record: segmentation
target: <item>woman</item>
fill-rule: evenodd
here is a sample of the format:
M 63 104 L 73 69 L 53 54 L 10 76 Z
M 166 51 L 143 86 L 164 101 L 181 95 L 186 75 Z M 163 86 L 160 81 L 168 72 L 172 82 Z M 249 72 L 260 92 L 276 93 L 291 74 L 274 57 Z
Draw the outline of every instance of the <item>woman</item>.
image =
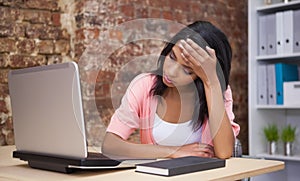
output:
M 102 144 L 102 152 L 111 157 L 157 158 L 173 158 L 187 156 L 216 157 L 225 159 L 231 157 L 235 138 L 239 132 L 239 125 L 233 122 L 234 116 L 232 112 L 232 99 L 231 90 L 229 86 L 229 76 L 231 64 L 232 51 L 225 34 L 209 22 L 202 21 L 198 21 L 189 25 L 174 36 L 162 51 L 158 61 L 158 69 L 154 72 L 141 74 L 134 79 L 129 86 L 122 100 L 121 104 L 112 117 Z M 141 144 L 126 141 L 135 129 L 140 129 Z

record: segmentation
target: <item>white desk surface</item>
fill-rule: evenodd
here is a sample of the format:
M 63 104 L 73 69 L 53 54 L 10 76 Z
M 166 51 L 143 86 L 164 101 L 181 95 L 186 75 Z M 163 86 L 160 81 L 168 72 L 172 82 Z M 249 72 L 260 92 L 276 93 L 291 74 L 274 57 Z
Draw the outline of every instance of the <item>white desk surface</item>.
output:
M 15 146 L 0 146 L 0 180 L 28 180 L 32 181 L 37 180 L 57 180 L 61 181 L 68 180 L 87 180 L 91 181 L 96 180 L 114 181 L 119 180 L 142 181 L 165 180 L 173 180 L 171 181 L 182 180 L 190 181 L 197 180 L 220 180 L 224 181 L 229 180 L 237 180 L 262 174 L 276 171 L 284 169 L 284 162 L 280 161 L 244 158 L 231 158 L 226 160 L 226 167 L 180 175 L 171 177 L 166 177 L 140 173 L 135 172 L 135 169 L 107 170 L 82 170 L 69 174 L 60 173 L 30 168 L 27 164 L 28 163 L 12 157 L 12 152 L 15 150 Z

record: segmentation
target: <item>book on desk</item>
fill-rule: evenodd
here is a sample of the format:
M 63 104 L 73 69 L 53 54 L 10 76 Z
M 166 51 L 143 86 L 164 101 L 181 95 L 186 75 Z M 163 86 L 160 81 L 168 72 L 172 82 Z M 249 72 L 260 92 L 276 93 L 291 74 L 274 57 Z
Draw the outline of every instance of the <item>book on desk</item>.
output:
M 215 158 L 207 158 L 192 156 L 186 156 L 188 157 L 183 157 L 179 158 L 164 160 L 157 161 L 143 164 L 137 164 L 136 167 L 136 172 L 146 173 L 150 174 L 166 176 L 173 176 L 181 174 L 192 173 L 192 172 L 201 171 L 205 170 L 218 168 L 225 167 L 226 161 L 221 159 Z

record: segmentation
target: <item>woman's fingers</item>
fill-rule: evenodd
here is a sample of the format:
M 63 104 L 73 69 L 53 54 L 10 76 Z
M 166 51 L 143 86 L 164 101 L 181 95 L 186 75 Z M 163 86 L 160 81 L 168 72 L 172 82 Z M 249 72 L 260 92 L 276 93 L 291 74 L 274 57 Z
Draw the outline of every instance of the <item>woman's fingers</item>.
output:
M 206 45 L 206 49 L 211 57 L 216 60 L 217 58 L 216 57 L 215 50 L 207 46 Z
M 207 52 L 192 40 L 188 38 L 186 41 L 187 44 L 195 50 L 197 54 L 203 57 L 207 57 L 208 56 Z
M 203 144 L 199 143 L 199 151 L 202 152 L 206 153 L 210 155 L 214 156 L 214 150 L 212 146 L 208 144 Z
M 180 44 L 182 44 L 182 50 L 185 56 L 189 58 L 191 57 L 190 61 L 193 63 L 198 63 L 199 61 L 201 62 L 207 59 L 208 58 L 210 58 L 210 55 L 203 49 L 197 44 L 193 41 L 189 39 L 186 41 L 182 40 L 181 39 Z

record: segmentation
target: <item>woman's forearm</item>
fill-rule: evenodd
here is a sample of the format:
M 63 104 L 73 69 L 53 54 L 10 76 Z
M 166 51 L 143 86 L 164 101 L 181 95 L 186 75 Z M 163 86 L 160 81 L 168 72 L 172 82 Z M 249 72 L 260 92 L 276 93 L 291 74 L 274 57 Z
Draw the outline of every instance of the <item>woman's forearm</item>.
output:
M 171 157 L 171 155 L 175 152 L 176 148 L 177 147 L 171 147 L 155 145 L 147 144 L 138 144 L 129 142 L 122 139 L 116 135 L 108 132 L 105 136 L 102 146 L 102 153 L 103 153 L 107 156 L 115 158 L 120 158 L 124 157 L 131 158 L 162 158 Z
M 213 149 L 210 145 L 199 143 L 194 143 L 181 146 L 166 146 L 147 144 L 137 144 L 126 141 L 114 134 L 108 132 L 105 137 L 103 141 L 102 148 L 102 153 L 110 158 L 114 158 L 118 159 L 123 158 L 149 158 L 153 159 L 164 158 L 174 158 L 187 156 L 210 157 L 214 157 L 214 153 Z
M 204 84 L 205 88 L 205 92 L 206 96 L 209 115 L 209 124 L 212 138 L 213 138 L 214 147 L 215 155 L 220 158 L 227 158 L 231 156 L 232 154 L 234 143 L 234 137 L 231 124 L 227 114 L 225 110 L 224 102 L 221 87 L 219 82 L 215 82 L 217 83 Z

